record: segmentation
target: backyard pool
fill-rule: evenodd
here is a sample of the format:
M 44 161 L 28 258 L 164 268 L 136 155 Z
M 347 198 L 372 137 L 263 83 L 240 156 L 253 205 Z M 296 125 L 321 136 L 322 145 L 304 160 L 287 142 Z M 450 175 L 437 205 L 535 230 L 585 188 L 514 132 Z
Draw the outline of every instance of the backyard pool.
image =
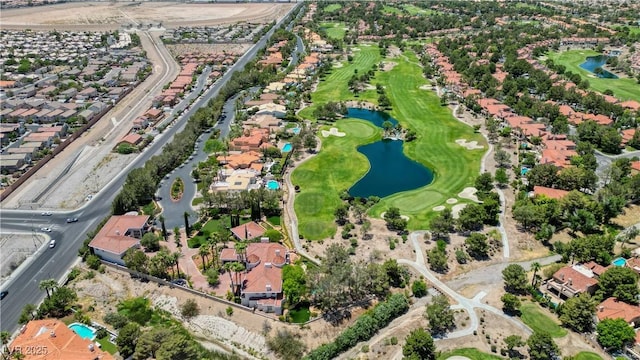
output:
M 280 187 L 279 183 L 277 181 L 273 180 L 269 180 L 266 185 L 268 189 L 273 190 L 278 190 Z
M 292 128 L 292 132 L 297 135 L 298 134 L 300 133 L 301 128 L 299 127 L 294 127 L 296 128 Z
M 290 152 L 292 149 L 292 145 L 289 143 L 285 143 L 283 147 L 282 148 L 282 152 Z
M 626 262 L 626 260 L 624 258 L 620 257 L 621 258 L 616 258 L 616 259 L 612 261 L 612 264 L 618 267 L 622 267 L 625 266 Z
M 94 340 L 96 336 L 96 330 L 91 327 L 88 326 L 80 323 L 73 323 L 67 326 L 83 339 Z

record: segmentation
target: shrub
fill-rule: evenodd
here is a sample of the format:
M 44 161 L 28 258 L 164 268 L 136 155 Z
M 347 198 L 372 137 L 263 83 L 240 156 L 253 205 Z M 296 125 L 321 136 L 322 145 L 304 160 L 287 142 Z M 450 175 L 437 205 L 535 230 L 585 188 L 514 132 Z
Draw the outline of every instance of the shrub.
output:
M 97 339 L 101 339 L 107 337 L 109 334 L 107 330 L 105 328 L 101 327 L 97 329 L 96 333 L 96 337 Z
M 420 280 L 417 280 L 413 282 L 412 286 L 412 290 L 413 294 L 416 298 L 420 298 L 425 296 L 427 293 L 427 285 L 424 281 Z
M 104 322 L 112 326 L 116 329 L 119 329 L 125 326 L 129 321 L 127 317 L 118 313 L 112 312 L 111 313 L 107 313 L 103 318 Z
M 98 270 L 101 264 L 100 258 L 96 255 L 89 255 L 86 259 L 86 263 L 89 268 L 93 270 Z
M 190 318 L 199 315 L 200 310 L 195 300 L 193 299 L 187 299 L 185 303 L 182 305 L 181 310 L 181 315 L 186 318 Z
M 234 310 L 233 309 L 231 306 L 228 306 L 226 309 L 226 314 L 229 316 L 233 315 Z

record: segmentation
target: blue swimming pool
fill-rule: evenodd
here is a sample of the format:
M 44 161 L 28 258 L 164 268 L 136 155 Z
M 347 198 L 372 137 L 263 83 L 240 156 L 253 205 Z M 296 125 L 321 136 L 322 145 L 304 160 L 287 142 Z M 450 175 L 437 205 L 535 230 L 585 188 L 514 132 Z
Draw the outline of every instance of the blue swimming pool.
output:
M 625 259 L 620 257 L 621 258 L 616 258 L 616 259 L 612 261 L 612 264 L 618 267 L 623 267 L 624 265 L 625 267 L 626 261 Z
M 301 130 L 301 128 L 299 127 L 295 127 L 297 128 L 292 128 L 292 132 L 295 134 L 299 134 Z
M 292 145 L 290 143 L 286 143 L 282 148 L 282 152 L 290 152 L 292 149 Z
M 79 323 L 73 323 L 68 326 L 71 330 L 72 330 L 78 335 L 82 338 L 85 339 L 94 340 L 96 336 L 96 330 L 86 325 Z
M 530 169 L 525 167 L 524 167 L 522 168 L 521 169 L 521 175 L 523 176 L 527 174 Z
M 280 187 L 279 183 L 277 181 L 273 180 L 269 180 L 267 183 L 267 188 L 271 190 L 278 190 Z

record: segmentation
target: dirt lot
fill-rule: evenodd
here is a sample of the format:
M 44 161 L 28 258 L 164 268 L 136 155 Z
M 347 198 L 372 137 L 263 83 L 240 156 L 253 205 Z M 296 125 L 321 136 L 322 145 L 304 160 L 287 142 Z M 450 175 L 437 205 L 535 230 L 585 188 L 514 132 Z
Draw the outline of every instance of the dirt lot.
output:
M 183 26 L 198 26 L 233 23 L 245 21 L 266 23 L 275 20 L 296 4 L 292 3 L 253 3 L 231 4 L 192 4 L 165 2 L 144 2 L 140 3 L 122 2 L 75 2 L 56 5 L 2 10 L 2 28 L 26 28 L 37 29 L 102 30 L 117 29 L 126 24 L 136 25 L 140 24 L 156 26 L 161 23 L 163 27 L 168 28 Z
M 0 284 L 7 280 L 12 271 L 15 269 L 30 256 L 36 252 L 45 241 L 48 241 L 48 237 L 42 234 L 35 233 L 33 234 L 8 234 L 0 234 L 0 257 Z M 33 226 L 37 226 L 36 222 Z
M 190 53 L 201 53 L 205 54 L 222 53 L 244 54 L 251 46 L 251 44 L 168 44 L 170 45 L 165 45 L 174 58 L 181 54 Z

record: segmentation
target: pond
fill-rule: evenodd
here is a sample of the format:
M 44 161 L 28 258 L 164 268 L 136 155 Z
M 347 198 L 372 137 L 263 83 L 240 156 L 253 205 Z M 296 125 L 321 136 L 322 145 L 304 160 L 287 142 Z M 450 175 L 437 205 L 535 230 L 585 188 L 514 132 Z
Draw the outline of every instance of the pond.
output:
M 403 152 L 403 141 L 397 140 L 383 140 L 358 147 L 358 151 L 367 157 L 371 166 L 367 174 L 349 189 L 349 194 L 355 197 L 367 197 L 372 196 L 385 197 L 399 192 L 411 190 L 430 184 L 433 180 L 433 174 L 431 170 L 419 163 L 408 158 Z M 363 109 L 353 109 L 349 108 L 347 117 L 362 119 L 381 127 L 383 122 L 388 120 L 396 125 L 397 121 L 385 113 Z
M 614 79 L 618 79 L 618 76 L 610 72 L 603 69 L 602 66 L 606 65 L 607 60 L 609 56 L 601 55 L 596 56 L 591 56 L 586 58 L 586 61 L 581 64 L 580 63 L 580 67 L 590 72 L 594 73 L 597 77 L 601 78 Z M 595 70 L 599 68 L 601 70 Z

